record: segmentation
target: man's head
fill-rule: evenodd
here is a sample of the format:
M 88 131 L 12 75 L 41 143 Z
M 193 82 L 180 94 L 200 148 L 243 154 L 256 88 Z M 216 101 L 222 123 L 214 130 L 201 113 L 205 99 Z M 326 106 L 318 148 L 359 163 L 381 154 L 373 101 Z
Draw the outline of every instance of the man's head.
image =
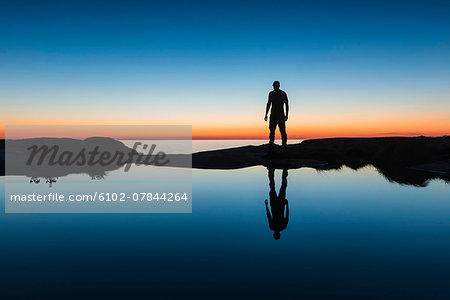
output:
M 278 81 L 274 81 L 273 84 L 274 89 L 277 90 L 280 88 L 280 82 Z
M 279 231 L 275 231 L 273 234 L 273 236 L 275 240 L 279 240 L 280 238 L 280 232 Z

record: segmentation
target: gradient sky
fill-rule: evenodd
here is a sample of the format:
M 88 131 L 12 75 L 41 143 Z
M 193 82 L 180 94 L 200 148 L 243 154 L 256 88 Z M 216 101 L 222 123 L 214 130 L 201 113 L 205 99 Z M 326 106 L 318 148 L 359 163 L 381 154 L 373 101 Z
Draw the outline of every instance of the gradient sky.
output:
M 256 4 L 242 1 L 16 1 L 2 1 L 0 5 L 0 137 L 6 124 L 192 124 L 194 138 L 266 138 L 268 134 L 267 124 L 263 121 L 265 105 L 273 80 L 279 80 L 290 101 L 291 111 L 287 129 L 289 138 L 301 138 L 343 136 L 418 135 L 450 135 L 450 3 L 446 1 L 307 1 L 260 1 Z

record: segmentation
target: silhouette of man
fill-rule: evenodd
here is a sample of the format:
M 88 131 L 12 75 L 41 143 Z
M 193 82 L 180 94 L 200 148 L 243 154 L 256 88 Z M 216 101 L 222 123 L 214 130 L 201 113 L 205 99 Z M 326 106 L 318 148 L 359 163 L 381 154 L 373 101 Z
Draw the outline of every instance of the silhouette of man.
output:
M 283 169 L 282 176 L 282 184 L 277 197 L 275 189 L 274 172 L 274 168 L 268 168 L 269 184 L 270 190 L 269 194 L 270 200 L 271 212 L 269 211 L 267 198 L 265 201 L 266 208 L 266 212 L 269 224 L 269 228 L 274 231 L 273 235 L 276 240 L 280 239 L 280 232 L 286 228 L 288 224 L 289 218 L 289 211 L 288 202 L 286 198 L 287 177 L 288 173 L 287 169 Z
M 269 93 L 264 120 L 267 121 L 267 117 L 270 107 L 271 111 L 269 123 L 269 128 L 270 132 L 269 137 L 269 152 L 273 152 L 274 148 L 275 131 L 277 126 L 278 125 L 282 138 L 282 142 L 283 150 L 286 150 L 287 144 L 287 136 L 285 127 L 285 123 L 288 119 L 289 108 L 287 94 L 280 89 L 280 85 L 279 81 L 274 81 L 273 86 L 274 90 Z M 284 104 L 286 107 L 286 112 L 284 112 Z

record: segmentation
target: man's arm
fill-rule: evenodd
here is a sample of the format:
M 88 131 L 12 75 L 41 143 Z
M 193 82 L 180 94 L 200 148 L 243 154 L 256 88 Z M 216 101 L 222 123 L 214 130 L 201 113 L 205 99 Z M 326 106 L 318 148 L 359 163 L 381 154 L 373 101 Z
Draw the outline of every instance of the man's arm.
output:
M 288 101 L 287 94 L 285 94 L 285 102 L 286 110 L 285 121 L 289 120 L 288 119 L 289 110 L 289 106 Z
M 265 120 L 266 122 L 268 117 L 267 117 L 271 104 L 270 93 L 269 92 L 268 100 L 266 106 L 266 108 L 264 120 Z
M 267 199 L 265 200 L 266 214 L 270 225 L 271 217 L 272 219 L 271 214 L 268 207 L 268 201 Z

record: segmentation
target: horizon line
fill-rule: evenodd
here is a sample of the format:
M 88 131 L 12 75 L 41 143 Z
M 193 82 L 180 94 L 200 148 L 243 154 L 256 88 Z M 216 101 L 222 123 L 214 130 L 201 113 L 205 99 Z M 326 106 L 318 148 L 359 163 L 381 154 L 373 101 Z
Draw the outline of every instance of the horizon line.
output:
M 182 138 L 174 139 L 170 137 L 165 138 L 157 137 L 159 138 L 139 137 L 117 137 L 112 139 L 121 140 L 268 140 L 268 138 L 256 137 L 249 137 L 245 138 L 241 137 L 194 137 L 191 139 Z M 293 137 L 287 140 L 311 140 L 315 139 L 352 138 L 367 138 L 402 137 L 445 137 L 450 136 L 450 134 L 438 135 L 423 135 L 417 134 L 419 135 L 372 135 L 352 136 L 348 136 L 344 135 L 340 136 L 332 136 L 310 137 Z M 101 136 L 77 137 L 55 137 L 41 136 L 43 137 L 19 138 L 11 138 L 12 140 L 19 139 L 44 138 L 60 138 L 83 139 L 97 137 Z M 8 140 L 4 137 L 0 137 L 0 140 Z M 275 138 L 275 140 L 281 140 L 281 138 Z M 106 138 L 111 138 L 113 137 L 103 136 Z

